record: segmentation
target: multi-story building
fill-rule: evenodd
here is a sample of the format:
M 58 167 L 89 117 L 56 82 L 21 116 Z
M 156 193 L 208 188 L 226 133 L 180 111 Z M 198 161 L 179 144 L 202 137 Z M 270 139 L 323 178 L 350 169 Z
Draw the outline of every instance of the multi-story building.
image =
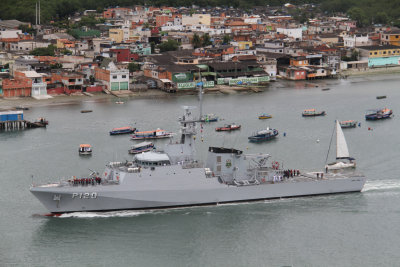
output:
M 114 91 L 129 90 L 129 69 L 120 69 L 109 59 L 105 58 L 100 66 L 95 68 L 95 79 L 99 80 L 105 85 L 107 90 Z

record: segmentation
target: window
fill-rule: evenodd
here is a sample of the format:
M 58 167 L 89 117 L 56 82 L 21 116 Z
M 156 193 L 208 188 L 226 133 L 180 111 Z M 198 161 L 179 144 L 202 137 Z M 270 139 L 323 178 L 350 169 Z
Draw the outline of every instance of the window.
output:
M 115 75 L 111 77 L 114 79 L 117 79 L 117 76 Z
M 372 52 L 368 53 L 371 55 L 372 55 Z
M 377 55 L 377 52 L 374 52 L 374 55 Z
M 386 51 L 383 51 L 383 54 L 386 54 Z
M 126 78 L 126 75 L 122 75 L 122 78 Z

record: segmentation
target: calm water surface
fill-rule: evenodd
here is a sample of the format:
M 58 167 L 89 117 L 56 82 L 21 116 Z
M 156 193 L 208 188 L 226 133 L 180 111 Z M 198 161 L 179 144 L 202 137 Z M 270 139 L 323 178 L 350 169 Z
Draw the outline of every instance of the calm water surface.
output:
M 50 121 L 49 128 L 0 133 L 0 234 L 0 266 L 178 266 L 395 266 L 399 264 L 400 221 L 399 138 L 400 125 L 397 116 L 387 121 L 365 122 L 364 112 L 371 108 L 388 107 L 399 115 L 400 91 L 400 77 L 390 75 L 309 82 L 280 82 L 271 84 L 265 92 L 257 94 L 205 95 L 204 111 L 219 115 L 223 121 L 204 125 L 204 142 L 197 145 L 198 157 L 205 161 L 207 146 L 235 147 L 249 153 L 266 152 L 289 168 L 304 169 L 323 169 L 335 120 L 360 120 L 361 127 L 344 130 L 351 154 L 357 159 L 357 168 L 367 176 L 368 181 L 362 193 L 266 201 L 257 203 L 190 208 L 156 211 L 130 211 L 99 213 L 75 213 L 53 218 L 42 216 L 48 212 L 28 191 L 32 181 L 39 183 L 88 174 L 90 169 L 100 171 L 108 161 L 131 159 L 127 151 L 133 143 L 127 136 L 108 136 L 110 128 L 132 125 L 141 130 L 151 130 L 158 127 L 178 133 L 179 126 L 176 120 L 182 113 L 183 105 L 197 105 L 197 96 L 172 97 L 165 99 L 128 100 L 122 105 L 117 105 L 111 100 L 97 102 L 88 100 L 77 104 L 37 107 L 25 112 L 25 117 L 32 120 L 43 115 Z M 249 144 L 246 139 L 251 133 L 268 126 L 278 129 L 281 134 L 275 141 L 261 144 Z M 213 130 L 218 125 L 232 122 L 242 124 L 242 130 L 230 133 L 217 133 Z M 90 143 L 94 149 L 93 157 L 79 158 L 77 151 L 79 143 Z M 327 111 L 326 117 L 302 118 L 300 113 L 307 108 L 314 108 Z M 257 115 L 263 112 L 274 114 L 271 120 L 258 120 Z M 93 109 L 92 113 L 80 114 L 81 109 Z M 376 95 L 388 95 L 387 99 L 377 100 Z M 166 141 L 157 141 L 156 146 L 162 148 Z M 335 157 L 331 152 L 329 161 Z

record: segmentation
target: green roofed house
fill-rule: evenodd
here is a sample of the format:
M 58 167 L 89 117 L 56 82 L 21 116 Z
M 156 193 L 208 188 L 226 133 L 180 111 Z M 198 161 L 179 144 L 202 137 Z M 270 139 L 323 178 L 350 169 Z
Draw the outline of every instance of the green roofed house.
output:
M 87 39 L 100 37 L 101 34 L 99 30 L 85 30 L 87 31 L 76 29 L 70 30 L 70 34 L 77 39 Z

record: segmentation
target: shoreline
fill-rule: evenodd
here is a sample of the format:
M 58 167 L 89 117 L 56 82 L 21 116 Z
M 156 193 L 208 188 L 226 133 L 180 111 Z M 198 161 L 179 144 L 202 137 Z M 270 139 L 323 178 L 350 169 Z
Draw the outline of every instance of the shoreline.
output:
M 31 97 L 4 98 L 0 98 L 0 111 L 11 110 L 17 107 L 22 107 L 27 108 L 47 106 L 64 105 L 78 104 L 78 103 L 86 101 L 100 102 L 129 99 L 147 99 L 166 98 L 183 96 L 188 95 L 197 95 L 198 91 L 180 91 L 176 93 L 170 93 L 157 89 L 150 89 L 144 92 L 124 92 L 117 95 L 108 94 L 101 92 L 91 93 L 91 95 L 86 95 L 81 93 L 70 95 L 51 95 L 52 98 L 38 100 Z M 242 92 L 261 92 L 265 90 L 263 88 L 218 86 L 218 87 L 203 90 L 205 94 L 232 94 Z M 264 88 L 268 86 L 266 84 Z
M 11 110 L 17 107 L 26 107 L 26 108 L 47 106 L 60 105 L 66 105 L 77 104 L 86 101 L 102 102 L 122 99 L 148 99 L 167 98 L 191 95 L 196 95 L 197 91 L 190 90 L 188 91 L 180 91 L 176 93 L 170 93 L 157 89 L 150 89 L 143 92 L 123 92 L 115 95 L 102 92 L 91 93 L 91 95 L 86 95 L 82 93 L 71 95 L 52 95 L 52 98 L 39 100 L 29 97 L 7 98 L 0 98 L 0 111 Z M 204 94 L 218 94 L 225 95 L 241 93 L 257 93 L 265 91 L 271 83 L 263 85 L 244 87 L 238 86 L 218 85 L 213 88 L 208 88 L 204 89 Z M 339 77 L 334 80 L 340 80 L 344 78 L 361 77 L 371 76 L 375 77 L 380 76 L 392 75 L 400 73 L 400 66 L 396 67 L 378 68 L 363 70 L 348 70 L 342 71 Z M 286 83 L 288 80 L 278 80 L 273 83 L 278 84 L 282 82 Z M 302 82 L 313 83 L 313 81 L 305 80 L 301 80 Z M 300 82 L 298 81 L 288 81 L 291 82 Z

